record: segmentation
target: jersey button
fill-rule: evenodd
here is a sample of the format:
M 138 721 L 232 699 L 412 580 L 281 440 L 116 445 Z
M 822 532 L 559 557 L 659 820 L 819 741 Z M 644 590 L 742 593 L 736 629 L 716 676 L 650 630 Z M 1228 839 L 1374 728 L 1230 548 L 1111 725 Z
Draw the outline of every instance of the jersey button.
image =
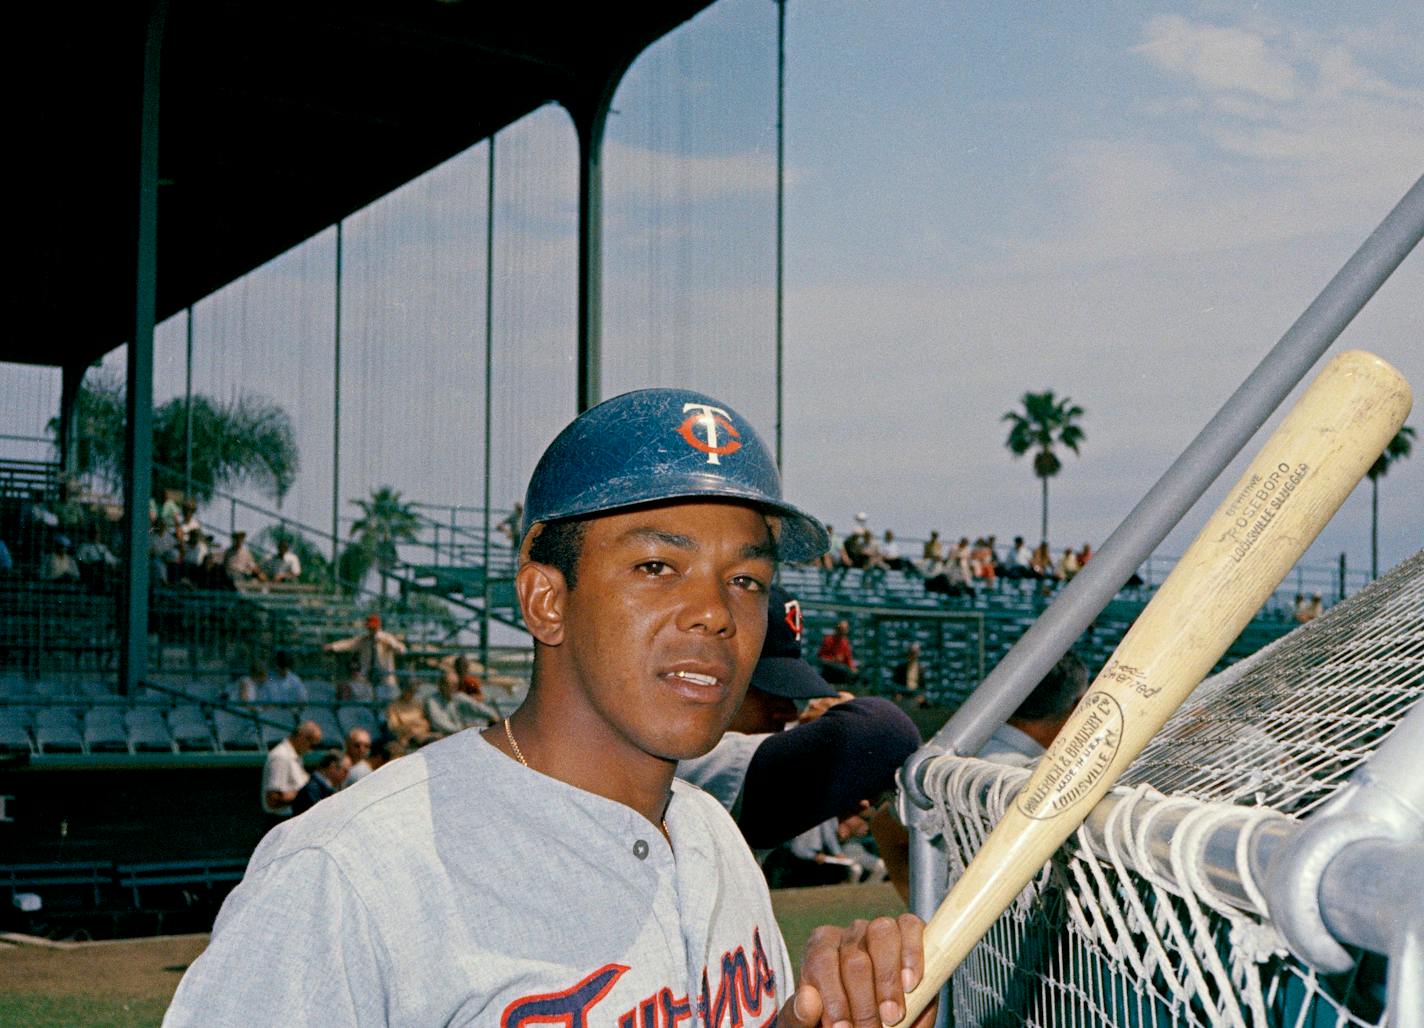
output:
M 640 860 L 645 860 L 649 852 L 649 848 L 648 843 L 644 840 L 640 839 L 635 841 L 633 848 L 633 853 L 636 858 Z

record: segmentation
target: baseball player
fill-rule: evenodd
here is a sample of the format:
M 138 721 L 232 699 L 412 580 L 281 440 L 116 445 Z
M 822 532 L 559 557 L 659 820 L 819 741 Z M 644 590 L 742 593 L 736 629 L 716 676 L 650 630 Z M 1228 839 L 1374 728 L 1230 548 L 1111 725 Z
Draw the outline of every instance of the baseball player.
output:
M 483 732 L 461 732 L 379 770 L 268 835 L 218 916 L 211 943 L 181 981 L 165 1024 L 435 1024 L 638 1028 L 776 1024 L 782 1028 L 894 1022 L 922 970 L 921 923 L 911 916 L 816 930 L 796 981 L 759 869 L 732 820 L 714 798 L 673 778 L 677 763 L 711 750 L 736 713 L 761 650 L 776 560 L 810 560 L 826 548 L 825 530 L 783 499 L 772 455 L 748 423 L 725 404 L 689 391 L 660 389 L 624 394 L 584 412 L 555 439 L 537 465 L 528 490 L 516 591 L 536 652 L 529 698 L 511 717 Z

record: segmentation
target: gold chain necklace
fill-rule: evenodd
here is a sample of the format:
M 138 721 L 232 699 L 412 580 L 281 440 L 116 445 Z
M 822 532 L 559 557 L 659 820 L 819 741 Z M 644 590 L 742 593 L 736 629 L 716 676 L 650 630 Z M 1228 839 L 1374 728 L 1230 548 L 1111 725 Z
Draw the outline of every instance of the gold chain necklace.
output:
M 522 752 L 513 734 L 509 717 L 504 717 L 503 724 L 505 735 L 516 757 L 525 768 L 530 768 L 529 764 Z M 660 822 L 664 836 L 670 838 L 666 820 L 662 818 Z

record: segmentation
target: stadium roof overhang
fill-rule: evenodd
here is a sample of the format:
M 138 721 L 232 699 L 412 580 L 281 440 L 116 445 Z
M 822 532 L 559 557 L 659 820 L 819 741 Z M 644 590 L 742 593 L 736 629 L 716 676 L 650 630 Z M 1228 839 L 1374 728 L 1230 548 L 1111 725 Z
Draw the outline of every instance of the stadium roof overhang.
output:
M 242 0 L 169 0 L 162 21 L 158 117 L 157 318 L 167 317 L 551 100 L 562 103 L 581 125 L 641 50 L 707 6 L 710 0 L 565 5 L 399 0 L 278 4 Z M 133 330 L 145 37 L 149 3 L 103 5 L 29 4 L 10 20 L 13 199 L 12 225 L 18 225 L 12 329 L 0 346 L 2 360 L 82 368 L 127 339 Z

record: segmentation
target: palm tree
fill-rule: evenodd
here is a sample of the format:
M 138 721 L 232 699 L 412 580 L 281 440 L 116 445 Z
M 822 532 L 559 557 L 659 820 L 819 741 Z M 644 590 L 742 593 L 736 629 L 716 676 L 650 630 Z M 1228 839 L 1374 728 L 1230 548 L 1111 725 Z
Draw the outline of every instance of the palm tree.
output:
M 1385 475 L 1392 464 L 1408 457 L 1412 451 L 1412 442 L 1416 433 L 1411 426 L 1403 426 L 1387 445 L 1384 451 L 1367 472 L 1372 486 L 1371 531 L 1371 579 L 1378 577 L 1378 480 Z
M 1042 482 L 1041 542 L 1046 543 L 1048 538 L 1048 480 L 1061 470 L 1062 463 L 1055 451 L 1057 445 L 1065 446 L 1077 454 L 1086 434 L 1075 421 L 1085 413 L 1066 396 L 1059 400 L 1051 389 L 1040 393 L 1027 392 L 1021 397 L 1022 410 L 1010 410 L 1000 419 L 1011 423 L 1006 445 L 1016 458 L 1034 450 L 1033 465 L 1034 473 Z
M 403 542 L 415 542 L 421 522 L 420 516 L 407 504 L 402 502 L 400 492 L 389 485 L 372 490 L 369 500 L 353 500 L 363 514 L 352 526 L 353 549 L 366 555 L 366 567 L 375 566 L 382 574 L 382 597 L 386 595 L 386 576 L 400 564 L 398 545 Z M 353 570 L 359 558 L 343 556 L 341 563 L 348 566 L 341 570 Z
M 188 404 L 179 396 L 156 407 L 153 418 L 153 453 L 155 484 L 166 489 L 178 489 L 202 503 L 210 502 L 217 491 L 245 484 L 255 485 L 279 504 L 294 482 L 300 463 L 292 420 L 281 406 L 261 396 L 240 393 L 228 401 L 216 401 L 201 395 L 192 395 L 191 489 L 187 480 L 188 438 Z M 122 487 L 124 462 L 125 386 L 121 376 L 101 371 L 88 377 L 76 396 L 77 471 L 82 475 L 93 475 L 116 491 Z M 50 431 L 58 438 L 59 418 L 50 421 Z

